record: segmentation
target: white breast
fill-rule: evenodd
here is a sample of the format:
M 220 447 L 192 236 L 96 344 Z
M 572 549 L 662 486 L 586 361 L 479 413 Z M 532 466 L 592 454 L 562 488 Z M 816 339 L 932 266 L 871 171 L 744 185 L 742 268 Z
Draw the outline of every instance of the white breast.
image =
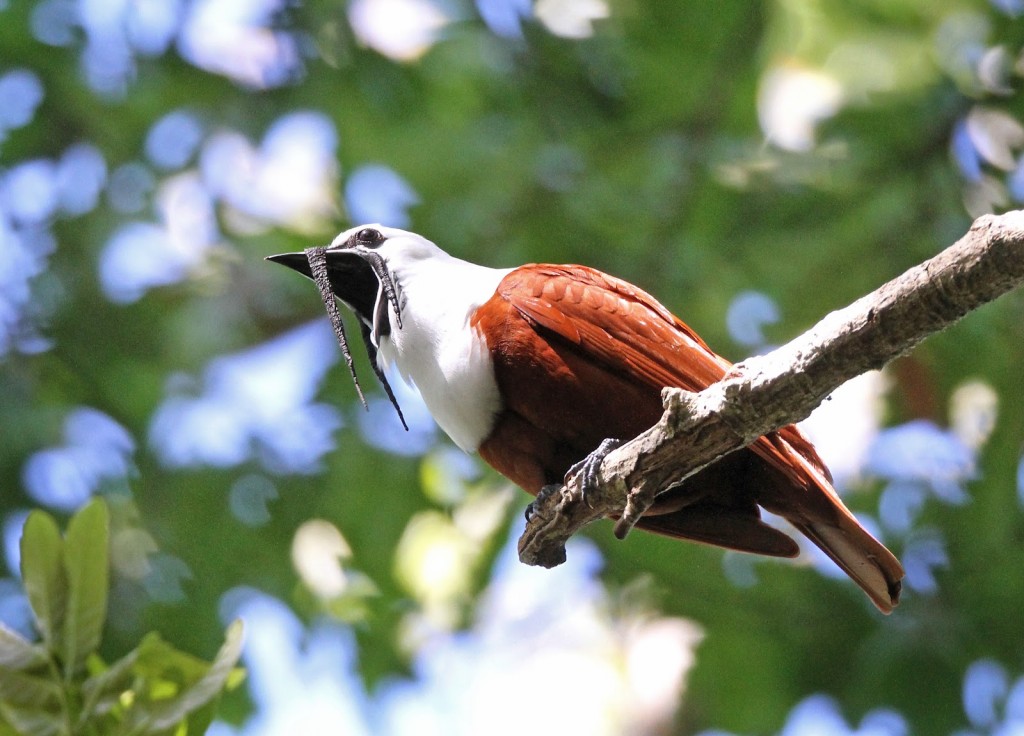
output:
M 402 327 L 398 329 L 396 317 L 391 313 L 391 334 L 380 339 L 378 359 L 382 367 L 393 362 L 403 377 L 417 387 L 434 419 L 459 447 L 468 452 L 475 451 L 489 434 L 501 405 L 490 352 L 482 335 L 469 324 L 475 310 L 492 297 L 500 281 L 510 271 L 487 268 L 456 259 L 445 254 L 445 258 L 435 258 L 395 267 L 394 273 L 401 292 Z

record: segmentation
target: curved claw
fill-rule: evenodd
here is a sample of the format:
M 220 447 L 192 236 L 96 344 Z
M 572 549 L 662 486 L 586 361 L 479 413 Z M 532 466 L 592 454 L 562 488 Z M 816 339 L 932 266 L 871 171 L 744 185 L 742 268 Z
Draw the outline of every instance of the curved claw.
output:
M 592 508 L 587 498 L 588 492 L 592 492 L 600 483 L 600 470 L 603 460 L 614 450 L 624 444 L 623 440 L 612 438 L 605 438 L 598 447 L 582 460 L 571 466 L 564 477 L 563 484 L 555 483 L 543 486 L 538 492 L 535 500 L 526 507 L 524 515 L 528 525 L 538 512 L 537 510 L 552 494 L 561 492 L 563 485 L 568 483 L 569 479 L 578 474 L 582 474 L 581 487 L 584 501 Z
M 578 473 L 582 473 L 581 488 L 584 500 L 587 501 L 588 492 L 596 488 L 600 483 L 600 472 L 601 464 L 608 455 L 623 444 L 623 440 L 612 438 L 605 438 L 598 447 L 582 460 L 572 466 L 566 474 L 566 480 Z M 592 505 L 588 501 L 588 506 Z
M 527 524 L 538 514 L 537 507 L 542 504 L 553 494 L 561 491 L 561 486 L 556 483 L 543 486 L 537 494 L 535 500 L 530 503 L 526 508 L 524 513 Z

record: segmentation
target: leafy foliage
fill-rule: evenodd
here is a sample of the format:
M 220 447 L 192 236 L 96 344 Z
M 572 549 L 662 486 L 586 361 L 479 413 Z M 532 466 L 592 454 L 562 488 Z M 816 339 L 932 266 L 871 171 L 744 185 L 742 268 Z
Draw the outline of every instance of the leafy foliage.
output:
M 105 502 L 96 498 L 73 515 L 63 539 L 53 518 L 40 510 L 28 515 L 21 540 L 22 576 L 42 642 L 33 643 L 0 624 L 0 733 L 28 736 L 73 736 L 93 734 L 176 734 L 203 734 L 212 718 L 218 697 L 225 688 L 234 688 L 241 680 L 236 665 L 242 650 L 242 624 L 238 620 L 227 629 L 226 640 L 212 663 L 203 662 L 168 645 L 155 634 L 148 634 L 137 648 L 108 666 L 98 654 L 107 608 L 109 561 L 109 514 Z

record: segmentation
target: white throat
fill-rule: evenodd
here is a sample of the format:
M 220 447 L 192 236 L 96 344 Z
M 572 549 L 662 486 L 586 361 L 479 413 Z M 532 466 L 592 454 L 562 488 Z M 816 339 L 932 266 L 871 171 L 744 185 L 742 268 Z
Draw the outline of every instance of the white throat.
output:
M 469 324 L 475 310 L 493 296 L 501 280 L 512 269 L 500 270 L 472 264 L 439 251 L 433 257 L 388 264 L 397 284 L 402 312 L 401 329 L 390 306 L 391 332 L 379 339 L 378 361 L 382 369 L 393 363 L 405 380 L 416 386 L 435 420 L 461 449 L 474 452 L 490 433 L 501 405 L 490 353 L 483 336 Z

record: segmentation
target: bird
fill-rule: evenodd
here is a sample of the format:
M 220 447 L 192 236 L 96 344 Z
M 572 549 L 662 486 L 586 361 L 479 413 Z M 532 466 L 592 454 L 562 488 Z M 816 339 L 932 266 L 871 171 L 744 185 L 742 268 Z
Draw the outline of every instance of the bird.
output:
M 373 369 L 398 409 L 384 373 L 391 366 L 418 391 L 437 424 L 464 452 L 473 453 L 531 495 L 557 484 L 599 450 L 634 437 L 654 425 L 662 415 L 661 389 L 671 386 L 697 392 L 724 378 L 733 364 L 710 349 L 697 333 L 648 293 L 629 282 L 587 266 L 537 263 L 502 269 L 478 265 L 451 255 L 419 234 L 375 223 L 341 231 L 323 251 L 331 292 L 357 318 Z M 783 518 L 832 559 L 884 614 L 898 605 L 904 571 L 898 559 L 860 524 L 836 493 L 827 467 L 803 433 L 792 424 L 761 437 L 747 447 L 725 456 L 660 495 L 636 526 L 658 534 L 771 557 L 796 557 L 801 549 L 791 535 L 762 519 L 761 508 Z M 268 259 L 314 278 L 306 252 L 271 255 Z

